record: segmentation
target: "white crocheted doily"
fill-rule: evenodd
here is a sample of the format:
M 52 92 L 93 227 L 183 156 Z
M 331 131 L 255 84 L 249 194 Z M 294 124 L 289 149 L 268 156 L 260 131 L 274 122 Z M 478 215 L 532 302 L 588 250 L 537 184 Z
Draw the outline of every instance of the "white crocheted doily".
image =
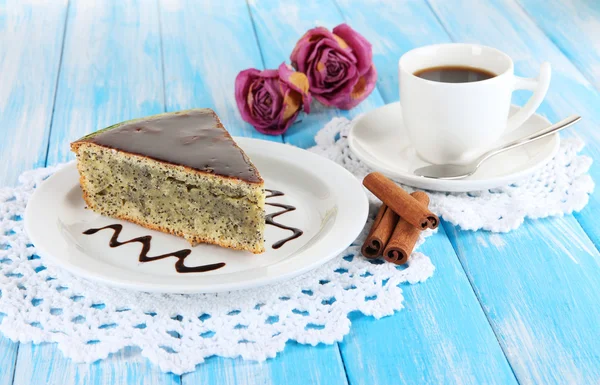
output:
M 214 355 L 260 360 L 272 357 L 284 349 L 286 341 L 292 340 L 311 345 L 339 342 L 351 327 L 347 314 L 356 310 L 378 318 L 403 308 L 402 290 L 398 285 L 404 282 L 419 283 L 433 275 L 434 267 L 427 256 L 414 252 L 408 266 L 398 266 L 378 260 L 367 260 L 360 255 L 360 246 L 366 231 L 342 254 L 316 270 L 282 283 L 266 287 L 229 293 L 186 295 L 151 294 L 118 289 L 77 278 L 41 259 L 25 233 L 22 218 L 27 201 L 38 184 L 59 167 L 28 171 L 20 177 L 20 185 L 12 189 L 0 189 L 0 319 L 0 331 L 11 339 L 23 342 L 56 342 L 65 355 L 76 361 L 92 362 L 128 346 L 139 346 L 143 354 L 163 370 L 179 374 L 191 371 L 207 357 Z
M 50 265 L 38 257 L 24 232 L 22 216 L 28 199 L 38 184 L 58 168 L 54 167 L 23 173 L 18 187 L 0 190 L 0 331 L 11 339 L 26 342 L 56 342 L 65 355 L 77 361 L 92 362 L 126 346 L 139 346 L 143 354 L 163 370 L 180 374 L 192 370 L 207 357 L 213 355 L 259 360 L 275 356 L 289 339 L 308 344 L 333 343 L 349 332 L 350 322 L 346 314 L 355 310 L 380 318 L 402 308 L 403 296 L 399 283 L 420 283 L 433 275 L 434 267 L 427 256 L 414 252 L 408 267 L 401 267 L 378 260 L 367 260 L 360 256 L 359 247 L 370 225 L 370 220 L 360 237 L 342 254 L 316 270 L 286 282 L 262 288 L 218 294 L 182 295 L 152 294 L 116 289 L 80 279 Z M 525 217 L 535 218 L 562 214 L 581 209 L 586 203 L 594 184 L 586 172 L 591 163 L 590 158 L 576 155 L 583 145 L 579 140 L 562 140 L 560 150 L 554 160 L 528 180 L 505 188 L 466 194 L 431 193 L 432 209 L 449 221 L 467 229 L 483 229 L 506 231 L 518 227 Z M 351 155 L 345 138 L 351 123 L 345 119 L 335 119 L 316 135 L 317 146 L 311 149 L 341 164 L 359 178 L 371 171 Z
M 445 220 L 466 230 L 486 230 L 496 232 L 507 232 L 518 228 L 526 218 L 534 219 L 567 214 L 583 209 L 588 202 L 589 194 L 594 190 L 594 182 L 587 173 L 592 163 L 592 158 L 578 154 L 584 147 L 584 142 L 577 138 L 561 139 L 559 151 L 551 161 L 531 176 L 507 186 L 489 190 L 461 193 L 427 192 L 430 196 L 430 209 Z M 349 150 L 347 138 L 352 122 L 344 118 L 335 118 L 314 137 L 317 145 L 310 150 L 318 153 L 340 164 L 360 179 L 372 171 Z M 408 190 L 413 191 L 409 186 L 402 186 Z M 369 193 L 371 200 L 375 198 Z

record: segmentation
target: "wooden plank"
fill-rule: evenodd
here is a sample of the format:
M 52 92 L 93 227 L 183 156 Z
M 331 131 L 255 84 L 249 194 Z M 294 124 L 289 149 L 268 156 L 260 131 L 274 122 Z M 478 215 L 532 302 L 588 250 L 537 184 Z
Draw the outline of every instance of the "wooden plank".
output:
M 200 4 L 191 0 L 160 0 L 161 21 L 164 56 L 165 88 L 167 111 L 196 107 L 211 107 L 217 112 L 227 129 L 234 135 L 247 136 L 276 141 L 281 141 L 281 135 L 273 136 L 261 134 L 241 119 L 234 96 L 234 84 L 236 76 L 240 71 L 249 68 L 263 69 L 263 65 L 246 4 L 242 2 L 232 2 L 228 3 L 204 1 Z
M 553 65 L 553 77 L 551 90 L 557 90 L 547 98 L 548 108 L 542 109 L 542 113 L 555 120 L 572 113 L 583 115 L 584 121 L 578 125 L 576 130 L 587 142 L 585 151 L 595 159 L 600 153 L 600 135 L 597 128 L 600 123 L 600 114 L 597 108 L 600 98 L 597 91 L 600 87 L 600 68 L 597 64 L 600 59 L 599 43 L 594 38 L 600 30 L 600 2 L 581 0 L 570 2 L 561 2 L 553 0 L 542 3 L 525 0 L 520 2 L 524 9 L 523 13 L 516 4 L 511 11 L 524 19 L 528 16 L 537 23 L 537 27 L 530 22 L 526 24 L 527 37 L 534 38 L 540 43 L 531 47 L 533 59 L 541 60 L 539 52 L 546 52 Z M 600 228 L 595 225 L 595 212 L 600 209 L 600 193 L 597 188 L 591 198 L 591 202 L 587 209 L 575 215 L 596 246 L 600 248 Z M 535 71 L 536 62 L 520 63 L 528 72 Z M 594 180 L 599 180 L 600 168 L 596 165 L 591 168 L 591 174 Z M 522 50 L 527 42 L 524 38 L 520 43 Z M 548 34 L 548 39 L 543 37 L 544 33 Z M 556 48 L 547 40 L 554 42 Z
M 160 1 L 160 12 L 165 62 L 166 96 L 168 110 L 200 106 L 214 107 L 227 128 L 235 135 L 250 136 L 281 142 L 281 136 L 268 136 L 258 133 L 239 116 L 234 96 L 234 79 L 238 72 L 247 68 L 264 68 L 246 4 L 242 2 L 230 3 L 206 2 L 199 6 L 193 1 Z M 332 346 L 316 348 L 289 343 L 285 351 L 279 354 L 277 358 L 261 363 L 217 357 L 208 358 L 205 363 L 198 365 L 196 371 L 181 376 L 184 384 L 209 383 L 231 384 L 242 383 L 252 384 L 275 383 L 345 383 L 345 376 L 338 350 Z
M 123 2 L 107 2 L 99 1 L 71 1 L 67 20 L 65 44 L 52 123 L 48 164 L 70 160 L 68 143 L 82 135 L 113 123 L 132 118 L 162 112 L 164 109 L 158 16 L 156 3 L 144 0 Z M 136 350 L 128 349 L 92 365 L 74 363 L 64 357 L 55 344 L 33 345 L 29 343 L 20 346 L 15 374 L 15 384 L 42 383 L 66 385 L 84 382 L 113 384 L 118 383 L 170 384 L 179 382 L 179 377 L 163 374 Z
M 0 1 L 0 120 L 2 124 L 0 131 L 0 182 L 4 185 L 15 184 L 20 173 L 28 169 L 44 165 L 52 114 L 52 109 L 61 52 L 67 4 L 66 0 L 41 3 L 10 1 Z
M 128 348 L 103 360 L 92 364 L 74 363 L 69 359 L 65 358 L 53 345 L 47 344 L 35 345 L 31 343 L 26 343 L 20 345 L 19 356 L 14 381 L 14 385 L 29 384 L 64 385 L 68 384 L 121 385 L 131 385 L 135 384 L 152 385 L 166 384 L 171 385 L 180 384 L 180 377 L 172 374 L 162 373 L 159 368 L 142 357 L 138 349 Z
M 577 228 L 575 221 L 571 216 L 570 221 L 554 220 L 527 221 L 521 229 L 506 234 L 475 233 L 448 227 L 448 232 L 453 243 L 457 248 L 459 256 L 493 326 L 520 384 L 594 384 L 600 377 L 600 365 L 598 331 L 600 312 L 598 293 L 600 289 L 600 256 L 594 246 Z
M 406 309 L 392 316 L 377 321 L 359 314 L 352 314 L 353 324 L 349 335 L 339 344 L 350 384 L 429 383 L 515 383 L 514 377 L 445 233 L 441 230 L 426 242 L 422 250 L 432 257 L 437 268 L 435 276 L 423 285 L 403 286 L 406 300 Z M 366 7 L 354 2 L 348 3 L 340 2 L 339 6 L 349 24 L 365 35 L 374 45 L 375 61 L 380 75 L 378 85 L 393 102 L 397 93 L 389 83 L 396 79 L 397 58 L 409 46 L 448 39 L 425 4 L 406 1 L 396 5 L 371 3 Z M 326 1 L 302 3 L 298 2 L 281 4 L 274 1 L 262 1 L 250 4 L 266 65 L 271 68 L 286 59 L 298 38 L 308 29 L 317 24 L 331 28 L 344 20 L 335 5 Z M 320 128 L 340 111 L 328 109 L 311 116 L 311 120 L 300 123 L 296 132 L 283 136 L 286 141 L 303 145 L 310 143 L 315 130 Z M 376 91 L 358 108 L 342 115 L 352 116 L 384 104 L 382 94 Z
M 122 2 L 88 1 L 77 0 L 71 3 L 68 20 L 64 51 L 58 86 L 48 157 L 48 164 L 63 162 L 74 157 L 70 152 L 69 143 L 86 134 L 118 122 L 164 111 L 163 86 L 158 15 L 156 4 L 148 0 L 139 0 Z
M 571 1 L 551 0 L 546 1 L 518 0 L 522 7 L 544 32 L 577 67 L 596 88 L 600 89 L 600 49 L 600 44 L 597 38 L 600 34 L 600 2 L 593 0 L 575 0 Z
M 587 208 L 577 216 L 581 225 L 571 216 L 532 222 L 528 221 L 518 230 L 506 235 L 468 232 L 445 226 L 450 238 L 521 384 L 537 383 L 552 384 L 574 383 L 594 383 L 600 376 L 600 341 L 597 337 L 597 322 L 591 320 L 600 319 L 600 272 L 599 253 L 585 232 L 598 244 L 598 231 L 593 223 L 598 207 L 598 193 L 594 193 Z M 431 0 L 430 4 L 437 16 L 454 40 L 476 42 L 497 47 L 514 57 L 517 74 L 531 76 L 535 75 L 542 60 L 551 61 L 553 68 L 553 78 L 549 93 L 540 111 L 552 120 L 574 113 L 581 114 L 586 118 L 576 129 L 577 133 L 588 142 L 586 152 L 597 158 L 599 142 L 596 128 L 600 118 L 597 108 L 600 102 L 599 95 L 575 67 L 527 16 L 516 3 L 501 1 L 476 3 L 465 0 L 451 5 L 444 1 Z M 594 165 L 590 172 L 596 180 L 600 170 Z M 525 95 L 516 95 L 515 100 L 521 104 L 525 99 Z M 464 27 L 465 18 L 470 19 L 469 28 Z
M 330 384 L 335 385 L 347 384 L 342 361 L 339 355 L 333 355 L 329 346 L 321 345 L 314 347 L 300 345 L 294 342 L 288 342 L 284 351 L 275 358 L 262 363 L 217 357 L 211 357 L 204 363 L 198 366 L 195 372 L 187 374 L 182 377 L 183 385 L 208 384 Z
M 419 250 L 430 257 L 436 268 L 435 275 L 422 285 L 402 285 L 406 308 L 392 316 L 377 320 L 357 314 L 351 315 L 352 325 L 350 333 L 340 345 L 350 384 L 517 384 L 517 382 L 479 303 L 443 229 L 436 233 Z
M 17 352 L 19 347 L 19 343 L 12 342 L 10 339 L 1 336 L 0 341 L 0 385 L 12 385 L 15 369 L 17 358 Z
M 67 5 L 67 1 L 57 1 L 35 4 L 12 1 L 0 1 L 0 100 L 0 186 L 15 185 L 20 173 L 31 168 L 44 165 L 52 112 L 52 108 L 61 53 Z M 0 384 L 5 385 L 12 384 L 19 345 L 4 337 L 0 337 Z

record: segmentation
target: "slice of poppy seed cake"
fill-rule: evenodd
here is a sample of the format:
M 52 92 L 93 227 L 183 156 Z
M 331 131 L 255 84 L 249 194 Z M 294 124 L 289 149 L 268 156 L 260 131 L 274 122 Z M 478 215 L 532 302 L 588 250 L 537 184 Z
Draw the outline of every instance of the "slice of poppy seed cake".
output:
M 101 214 L 130 221 L 149 228 L 183 237 L 193 245 L 200 243 L 210 243 L 230 248 L 260 253 L 264 251 L 265 203 L 264 183 L 258 171 L 246 155 L 236 144 L 224 127 L 215 112 L 210 109 L 193 109 L 127 121 L 90 134 L 71 144 L 71 150 L 76 153 L 77 162 L 84 199 L 90 209 Z

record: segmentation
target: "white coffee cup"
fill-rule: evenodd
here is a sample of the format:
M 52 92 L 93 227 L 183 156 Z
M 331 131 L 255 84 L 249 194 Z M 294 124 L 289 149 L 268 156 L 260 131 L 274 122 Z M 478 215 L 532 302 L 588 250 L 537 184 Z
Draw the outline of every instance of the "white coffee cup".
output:
M 514 66 L 510 56 L 494 48 L 473 44 L 441 44 L 418 48 L 405 53 L 399 60 L 400 99 L 404 123 L 408 136 L 420 157 L 429 162 L 436 164 L 463 164 L 471 161 L 496 144 L 502 135 L 513 130 L 523 124 L 536 111 L 546 94 L 550 83 L 551 71 L 549 63 L 542 63 L 538 78 L 522 78 L 514 75 Z M 485 70 L 497 75 L 489 79 L 462 83 L 450 83 L 428 80 L 418 77 L 415 73 L 425 69 L 446 66 L 462 66 Z M 532 97 L 518 112 L 509 118 L 512 91 L 522 89 L 534 91 Z

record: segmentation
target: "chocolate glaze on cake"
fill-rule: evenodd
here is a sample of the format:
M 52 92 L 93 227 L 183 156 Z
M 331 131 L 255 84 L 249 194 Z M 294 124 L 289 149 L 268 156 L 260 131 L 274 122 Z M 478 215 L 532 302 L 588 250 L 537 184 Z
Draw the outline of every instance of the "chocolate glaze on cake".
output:
M 211 173 L 226 177 L 237 178 L 252 183 L 262 183 L 258 172 L 246 156 L 234 142 L 213 111 L 209 109 L 196 109 L 131 121 L 99 131 L 81 139 L 103 146 L 147 157 L 172 164 L 185 166 L 203 172 Z

